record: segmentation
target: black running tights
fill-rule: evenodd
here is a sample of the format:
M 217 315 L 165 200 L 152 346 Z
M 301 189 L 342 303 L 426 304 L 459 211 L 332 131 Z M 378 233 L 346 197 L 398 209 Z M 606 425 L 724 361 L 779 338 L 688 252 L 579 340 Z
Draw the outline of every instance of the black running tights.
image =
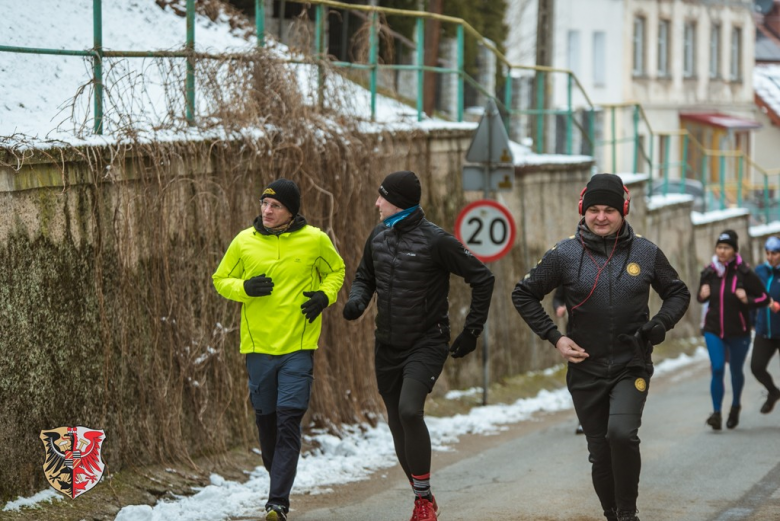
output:
M 412 481 L 412 475 L 419 476 L 429 474 L 431 465 L 431 444 L 429 432 L 424 421 L 424 406 L 428 391 L 428 387 L 421 382 L 410 378 L 405 378 L 400 388 L 390 393 L 382 395 L 388 414 L 388 422 L 393 438 L 396 453 L 399 461 L 410 482 Z
M 756 335 L 754 342 L 751 363 L 751 371 L 756 378 L 767 390 L 771 395 L 780 392 L 775 385 L 771 376 L 767 370 L 771 358 L 780 347 L 780 339 L 774 338 L 775 339 L 764 338 Z

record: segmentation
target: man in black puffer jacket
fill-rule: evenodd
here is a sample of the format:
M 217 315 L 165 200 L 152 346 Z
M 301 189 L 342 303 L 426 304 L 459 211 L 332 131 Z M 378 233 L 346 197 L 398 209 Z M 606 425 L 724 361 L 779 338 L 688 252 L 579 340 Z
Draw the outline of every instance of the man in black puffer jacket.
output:
M 620 177 L 613 174 L 594 175 L 581 195 L 580 212 L 583 216 L 575 235 L 556 244 L 515 288 L 512 295 L 515 307 L 534 332 L 557 348 L 568 363 L 567 384 L 588 443 L 594 486 L 608 520 L 638 521 L 636 514 L 640 461 L 638 430 L 652 372 L 651 347 L 663 341 L 666 333 L 682 318 L 690 302 L 690 293 L 662 252 L 655 244 L 635 234 L 625 218 L 629 211 L 630 199 Z M 541 305 L 542 297 L 563 285 L 569 318 L 566 336 L 562 335 Z M 648 298 L 651 286 L 662 297 L 663 303 L 655 317 L 649 318 Z
M 430 489 L 431 442 L 424 420 L 424 402 L 440 374 L 449 352 L 456 359 L 473 351 L 487 318 L 494 282 L 493 274 L 454 237 L 426 219 L 420 206 L 421 190 L 419 179 L 410 170 L 388 174 L 379 188 L 380 195 L 376 202 L 382 221 L 369 235 L 343 314 L 347 320 L 359 319 L 375 292 L 377 297 L 375 369 L 379 390 L 388 411 L 388 421 L 399 461 L 412 485 L 415 496 L 413 520 L 432 521 L 437 519 L 438 507 Z M 449 279 L 451 273 L 463 277 L 472 289 L 471 303 L 463 330 L 450 347 L 448 307 Z

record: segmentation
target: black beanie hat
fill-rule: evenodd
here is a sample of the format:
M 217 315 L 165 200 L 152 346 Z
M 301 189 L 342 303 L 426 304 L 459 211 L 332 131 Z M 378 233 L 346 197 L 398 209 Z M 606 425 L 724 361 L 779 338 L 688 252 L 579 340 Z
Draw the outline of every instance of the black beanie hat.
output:
M 297 215 L 299 211 L 301 198 L 298 186 L 292 181 L 281 178 L 270 183 L 263 192 L 260 200 L 262 201 L 267 197 L 273 198 L 282 203 L 293 216 Z
M 386 176 L 378 190 L 382 197 L 395 206 L 401 209 L 406 209 L 418 205 L 421 198 L 421 187 L 420 182 L 416 175 L 410 171 L 397 171 Z
M 716 246 L 721 243 L 727 244 L 733 247 L 735 251 L 738 251 L 738 237 L 737 233 L 733 230 L 728 229 L 720 233 L 716 242 Z
M 617 174 L 595 174 L 589 181 L 582 199 L 582 206 L 581 211 L 583 215 L 589 206 L 598 205 L 605 205 L 617 209 L 624 217 L 624 198 L 625 192 L 622 180 Z

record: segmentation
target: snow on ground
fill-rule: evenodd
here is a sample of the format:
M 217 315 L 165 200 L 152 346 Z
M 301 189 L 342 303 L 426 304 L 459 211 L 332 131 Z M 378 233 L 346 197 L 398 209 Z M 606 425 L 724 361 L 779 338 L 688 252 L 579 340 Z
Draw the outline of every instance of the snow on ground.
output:
M 322 494 L 331 492 L 334 486 L 367 479 L 378 470 L 394 466 L 396 462 L 391 435 L 387 424 L 382 422 L 374 428 L 367 425 L 345 426 L 341 438 L 325 433 L 313 433 L 310 437 L 319 448 L 313 452 L 303 455 L 299 463 L 293 494 Z M 227 480 L 216 474 L 211 475 L 211 485 L 197 489 L 194 495 L 161 502 L 153 507 L 146 505 L 135 505 L 122 508 L 115 521 L 154 521 L 172 519 L 184 521 L 220 521 L 232 516 L 252 515 L 261 508 L 269 486 L 268 474 L 262 466 L 246 472 L 248 480 L 244 483 Z M 523 421 L 533 421 L 536 414 L 572 409 L 572 403 L 567 388 L 541 390 L 536 397 L 520 399 L 511 404 L 500 404 L 473 408 L 470 413 L 440 418 L 430 417 L 426 419 L 435 451 L 452 451 L 460 436 L 471 434 L 488 435 L 510 429 L 512 424 Z M 705 347 L 698 347 L 694 354 L 665 360 L 656 365 L 655 375 L 662 375 L 708 359 Z M 31 498 L 22 498 L 7 504 L 4 510 L 17 510 L 21 507 L 33 505 L 37 501 L 49 500 L 57 493 L 44 491 Z
M 42 503 L 62 500 L 64 496 L 60 494 L 53 489 L 49 488 L 41 491 L 30 497 L 26 498 L 19 497 L 17 500 L 9 502 L 4 506 L 3 511 L 18 511 L 24 508 L 34 508 Z

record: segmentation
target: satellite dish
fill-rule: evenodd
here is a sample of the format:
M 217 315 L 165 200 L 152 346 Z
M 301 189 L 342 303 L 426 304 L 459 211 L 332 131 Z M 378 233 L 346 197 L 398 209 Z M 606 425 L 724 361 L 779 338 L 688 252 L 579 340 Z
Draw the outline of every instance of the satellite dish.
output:
M 769 13 L 772 9 L 775 0 L 754 0 L 754 8 L 756 12 L 763 14 Z

